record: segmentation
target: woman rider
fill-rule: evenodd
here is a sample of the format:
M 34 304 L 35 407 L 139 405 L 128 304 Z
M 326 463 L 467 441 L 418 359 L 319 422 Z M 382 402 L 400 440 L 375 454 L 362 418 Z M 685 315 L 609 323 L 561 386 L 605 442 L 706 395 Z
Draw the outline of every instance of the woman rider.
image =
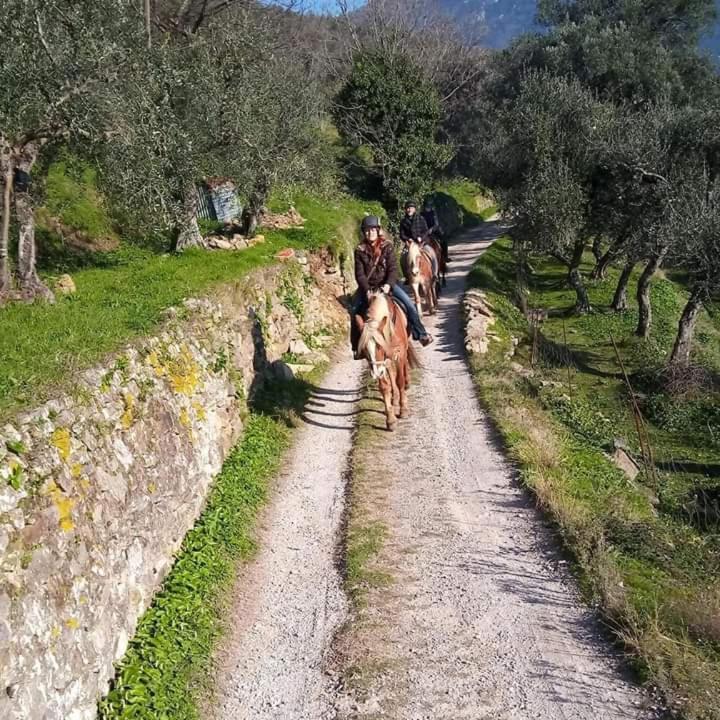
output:
M 359 359 L 357 352 L 360 332 L 355 319 L 355 315 L 363 315 L 367 309 L 371 293 L 380 290 L 387 294 L 391 291 L 393 296 L 402 306 L 407 316 L 412 337 L 426 346 L 433 342 L 433 338 L 428 334 L 419 317 L 415 305 L 398 282 L 398 269 L 393 245 L 384 236 L 379 218 L 371 215 L 362 220 L 361 228 L 364 239 L 355 251 L 355 273 L 358 289 L 353 301 L 351 323 L 351 344 L 355 359 Z

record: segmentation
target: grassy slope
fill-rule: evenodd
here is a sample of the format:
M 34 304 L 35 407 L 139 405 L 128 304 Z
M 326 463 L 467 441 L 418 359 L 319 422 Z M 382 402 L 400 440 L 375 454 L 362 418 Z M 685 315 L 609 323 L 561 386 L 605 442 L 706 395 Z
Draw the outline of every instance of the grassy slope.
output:
M 492 344 L 488 355 L 471 360 L 482 398 L 499 426 L 527 484 L 557 522 L 564 539 L 576 557 L 583 587 L 638 660 L 638 669 L 690 718 L 720 718 L 720 529 L 707 513 L 701 516 L 692 502 L 698 487 L 709 489 L 718 485 L 715 469 L 720 466 L 720 446 L 712 421 L 716 397 L 678 403 L 646 386 L 644 405 L 659 470 L 657 487 L 649 474 L 641 474 L 633 484 L 606 458 L 614 438 L 623 438 L 634 451 L 638 445 L 627 397 L 609 337 L 617 338 L 621 355 L 637 383 L 666 357 L 685 297 L 682 287 L 666 279 L 657 280 L 651 294 L 655 316 L 652 338 L 645 342 L 632 337 L 637 312 L 616 315 L 606 311 L 617 279 L 617 271 L 589 289 L 595 315 L 563 318 L 575 297 L 565 287 L 563 270 L 550 261 L 537 261 L 529 305 L 559 311 L 542 326 L 547 340 L 544 360 L 529 380 L 511 371 L 506 353 L 512 336 L 522 339 L 515 361 L 529 367 L 531 350 L 526 322 L 509 302 L 514 276 L 509 242 L 503 240 L 488 251 L 474 268 L 470 284 L 486 290 L 497 311 L 499 342 Z M 698 337 L 703 341 L 697 356 L 717 370 L 720 359 L 720 328 L 705 315 L 700 322 Z M 570 355 L 562 350 L 566 338 Z
M 119 251 L 93 257 L 93 265 L 73 274 L 78 290 L 76 295 L 59 299 L 56 305 L 14 305 L 0 309 L 0 418 L 29 403 L 35 404 L 48 393 L 68 384 L 77 371 L 97 361 L 135 337 L 151 332 L 160 321 L 164 310 L 187 297 L 208 292 L 216 285 L 236 279 L 257 267 L 273 263 L 276 252 L 285 247 L 312 249 L 331 247 L 337 252 L 342 238 L 348 238 L 364 211 L 379 211 L 376 205 L 349 199 L 324 201 L 304 195 L 295 198 L 297 208 L 307 221 L 304 229 L 265 233 L 267 243 L 239 252 L 212 252 L 192 251 L 179 256 L 158 253 L 134 246 L 124 246 Z

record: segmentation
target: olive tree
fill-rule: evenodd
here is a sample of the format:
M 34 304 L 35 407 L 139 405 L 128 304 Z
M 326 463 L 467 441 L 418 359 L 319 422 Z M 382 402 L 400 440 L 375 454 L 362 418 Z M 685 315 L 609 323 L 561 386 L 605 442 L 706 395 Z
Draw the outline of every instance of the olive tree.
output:
M 18 259 L 15 275 L 23 298 L 53 297 L 37 275 L 32 172 L 41 157 L 54 144 L 76 140 L 89 145 L 101 140 L 106 128 L 97 122 L 96 101 L 112 96 L 121 83 L 121 76 L 130 59 L 143 45 L 143 25 L 139 5 L 128 0 L 79 0 L 73 3 L 59 0 L 5 0 L 0 9 L 0 36 L 3 42 L 0 57 L 0 186 L 2 193 L 0 232 L 0 298 L 8 298 L 13 286 L 8 254 L 10 221 L 13 205 L 19 228 Z
M 387 199 L 398 204 L 402 197 L 418 195 L 426 191 L 436 175 L 446 167 L 452 156 L 452 149 L 438 140 L 441 118 L 441 106 L 438 91 L 406 53 L 399 52 L 388 54 L 379 49 L 356 55 L 349 78 L 337 96 L 333 112 L 337 124 L 344 138 L 355 147 L 364 147 L 370 151 L 372 169 L 381 178 Z

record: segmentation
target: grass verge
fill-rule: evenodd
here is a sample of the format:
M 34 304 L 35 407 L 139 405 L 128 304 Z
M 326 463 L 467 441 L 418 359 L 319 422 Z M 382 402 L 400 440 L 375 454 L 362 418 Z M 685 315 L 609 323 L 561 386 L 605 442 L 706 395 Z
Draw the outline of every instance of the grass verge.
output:
M 229 456 L 214 483 L 201 517 L 185 538 L 173 567 L 151 606 L 142 617 L 108 695 L 98 706 L 101 720 L 198 720 L 200 703 L 213 693 L 213 652 L 224 631 L 231 591 L 240 564 L 248 560 L 255 551 L 254 529 L 257 513 L 267 498 L 271 482 L 290 443 L 297 416 L 305 406 L 315 382 L 322 376 L 325 368 L 318 368 L 307 376 L 284 383 L 276 383 L 258 395 L 248 419 L 242 439 Z
M 479 393 L 504 438 L 511 457 L 517 462 L 523 481 L 557 525 L 564 542 L 575 557 L 581 585 L 589 601 L 599 606 L 606 620 L 628 650 L 642 678 L 662 691 L 672 710 L 691 720 L 720 719 L 720 534 L 718 526 L 687 503 L 698 487 L 715 487 L 714 468 L 720 460 L 708 429 L 692 425 L 671 433 L 650 416 L 647 423 L 656 454 L 657 483 L 648 472 L 631 480 L 610 461 L 614 438 L 624 439 L 632 455 L 637 453 L 632 414 L 608 334 L 618 337 L 623 358 L 636 382 L 653 366 L 662 364 L 684 300 L 684 289 L 664 278 L 653 289 L 655 321 L 652 339 L 643 342 L 630 336 L 637 317 L 634 312 L 615 314 L 603 310 L 609 303 L 618 272 L 589 288 L 595 314 L 583 318 L 565 314 L 574 302 L 574 293 L 566 291 L 563 270 L 548 260 L 535 260 L 529 304 L 551 311 L 543 328 L 539 363 L 528 373 L 532 348 L 527 323 L 511 302 L 515 272 L 508 240 L 500 240 L 477 262 L 468 284 L 486 291 L 498 319 L 493 331 L 498 335 L 486 356 L 472 356 L 471 362 Z M 699 354 L 711 365 L 716 354 L 717 329 L 708 316 L 702 319 L 703 346 Z M 513 336 L 521 341 L 516 356 L 507 357 Z M 654 396 L 648 385 L 646 399 Z
M 288 247 L 315 250 L 330 248 L 340 256 L 365 210 L 376 211 L 376 206 L 345 198 L 330 202 L 299 194 L 295 205 L 307 221 L 304 228 L 265 233 L 266 243 L 237 252 L 192 251 L 179 255 L 161 254 L 139 246 L 124 245 L 116 252 L 92 255 L 92 265 L 74 273 L 77 294 L 60 298 L 55 305 L 11 305 L 0 309 L 0 420 L 24 406 L 35 405 L 68 384 L 77 373 L 137 337 L 151 332 L 161 321 L 165 310 L 186 298 L 211 291 L 215 286 L 238 279 L 256 268 L 274 263 L 278 250 Z
M 379 422 L 385 420 L 378 413 L 381 401 L 374 384 L 366 379 L 364 396 L 358 407 L 358 420 L 351 459 L 346 524 L 345 559 L 345 588 L 356 612 L 360 612 L 364 605 L 367 594 L 372 589 L 386 586 L 392 582 L 391 576 L 380 567 L 377 561 L 387 536 L 387 527 L 378 510 L 383 480 L 373 468 L 377 453 L 384 443 L 383 430 L 378 430 Z

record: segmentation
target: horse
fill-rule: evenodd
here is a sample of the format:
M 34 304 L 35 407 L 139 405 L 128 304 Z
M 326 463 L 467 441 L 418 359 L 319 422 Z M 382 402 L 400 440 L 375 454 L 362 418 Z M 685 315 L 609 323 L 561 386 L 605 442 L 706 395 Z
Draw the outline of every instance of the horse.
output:
M 438 273 L 442 283 L 442 287 L 446 287 L 446 281 L 447 265 L 443 251 L 439 241 L 435 236 L 432 235 L 427 239 L 426 244 L 432 248 L 436 256 L 438 264 Z
M 406 264 L 406 279 L 413 291 L 415 303 L 420 317 L 422 317 L 422 298 L 426 299 L 428 306 L 428 310 L 431 315 L 435 313 L 437 306 L 437 296 L 431 260 L 418 243 L 412 242 L 407 253 Z
M 386 425 L 389 431 L 395 431 L 398 418 L 406 417 L 408 409 L 407 391 L 410 385 L 410 370 L 420 366 L 419 362 L 408 333 L 406 314 L 386 295 L 378 293 L 371 297 L 366 321 L 362 316 L 355 316 L 362 333 L 358 345 L 358 352 L 366 357 L 370 366 L 372 377 L 376 380 L 385 405 Z

